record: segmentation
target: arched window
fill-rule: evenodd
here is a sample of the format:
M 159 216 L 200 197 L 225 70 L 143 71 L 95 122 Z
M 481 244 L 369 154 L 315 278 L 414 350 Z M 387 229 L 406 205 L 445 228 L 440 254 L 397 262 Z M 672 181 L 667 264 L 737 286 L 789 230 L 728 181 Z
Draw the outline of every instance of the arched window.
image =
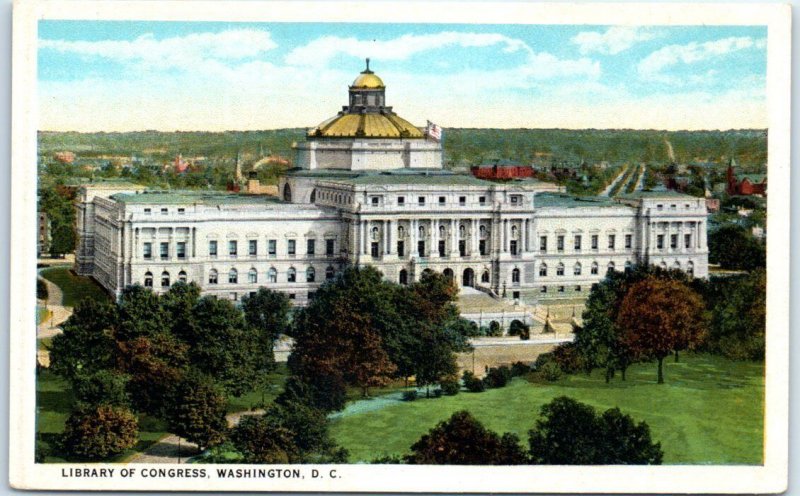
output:
M 580 262 L 576 262 L 576 263 L 574 266 L 574 275 L 578 276 L 581 275 L 582 269 Z
M 490 281 L 490 272 L 487 270 L 482 273 L 481 280 L 482 283 L 489 283 Z
M 557 266 L 557 270 L 556 275 L 559 276 L 563 276 L 564 274 L 564 265 L 563 263 L 559 263 Z
M 307 282 L 315 282 L 315 269 L 312 267 L 308 267 L 306 273 L 306 278 Z
M 215 269 L 211 269 L 209 272 L 209 278 L 208 280 L 209 284 L 217 284 L 218 282 L 218 271 Z
M 144 278 L 144 287 L 147 287 L 152 288 L 153 286 L 153 277 L 152 273 L 148 271 L 148 272 L 145 273 Z
M 310 195 L 310 203 L 314 203 L 316 199 L 316 189 L 313 189 Z
M 399 226 L 398 229 L 398 238 L 402 239 L 403 238 L 405 237 L 405 230 L 403 226 Z
M 667 265 L 665 261 L 664 263 L 663 260 L 660 264 L 660 268 L 664 269 L 665 270 L 667 269 Z
M 288 268 L 290 269 L 287 272 L 287 281 L 290 282 L 296 282 L 296 269 L 292 268 Z
M 480 237 L 483 238 L 486 236 L 486 226 L 482 225 L 479 227 Z
M 408 284 L 408 275 L 407 270 L 403 269 L 399 272 L 399 284 L 406 285 Z
M 511 275 L 512 283 L 519 283 L 520 281 L 520 273 L 519 269 L 515 268 L 514 268 Z
M 257 283 L 258 281 L 257 271 L 255 268 L 251 268 L 248 272 L 248 283 L 253 284 Z
M 378 240 L 379 238 L 379 231 L 378 227 L 373 227 L 371 231 L 372 240 Z
M 517 238 L 518 230 L 516 225 L 512 225 L 511 230 L 511 239 L 515 239 Z
M 420 238 L 424 238 L 425 236 L 425 228 L 424 226 L 420 226 L 419 229 L 419 234 Z
M 268 270 L 267 277 L 267 279 L 269 283 L 276 283 L 277 281 L 277 270 L 273 267 Z
M 284 185 L 283 194 L 283 199 L 286 201 L 292 201 L 292 195 L 291 188 L 288 183 Z
M 236 269 L 232 268 L 229 272 L 229 283 L 233 284 L 238 283 L 238 273 Z
M 681 265 L 679 261 L 675 261 L 674 266 L 675 269 L 680 270 L 681 266 Z
M 445 238 L 446 236 L 446 230 L 445 226 L 441 225 L 439 227 L 439 234 L 440 238 Z
M 594 275 L 598 275 L 599 271 L 599 266 L 597 262 L 593 262 L 591 266 L 591 274 Z
M 333 266 L 328 266 L 326 269 L 326 280 L 330 280 L 334 278 L 335 274 L 335 270 Z
M 170 276 L 169 272 L 165 271 L 161 273 L 161 286 L 164 287 L 169 287 L 170 285 Z
M 187 274 L 185 271 L 181 270 L 178 277 L 179 282 L 186 283 L 187 281 Z
M 613 271 L 615 270 L 615 266 L 614 262 L 609 262 L 607 268 L 608 271 Z
M 463 224 L 459 226 L 459 234 L 460 238 L 465 238 L 466 236 L 466 229 L 464 225 Z
M 632 264 L 630 261 L 626 261 L 624 265 L 624 270 L 627 272 L 631 270 L 632 270 Z
M 539 268 L 539 276 L 542 277 L 546 277 L 547 275 L 547 265 L 544 263 L 542 263 Z

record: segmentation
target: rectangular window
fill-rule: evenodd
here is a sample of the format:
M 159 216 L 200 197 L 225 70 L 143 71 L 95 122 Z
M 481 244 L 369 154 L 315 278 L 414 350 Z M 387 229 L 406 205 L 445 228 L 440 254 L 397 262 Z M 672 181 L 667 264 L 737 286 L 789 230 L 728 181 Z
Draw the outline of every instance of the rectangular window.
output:
M 333 239 L 327 239 L 326 242 L 326 255 L 329 256 L 333 256 L 334 254 L 335 245 L 334 244 L 335 240 Z
M 542 292 L 540 293 L 547 293 L 547 286 L 542 286 L 540 291 Z
M 510 251 L 511 255 L 517 255 L 517 241 L 515 240 L 511 240 L 510 243 Z
M 371 255 L 374 259 L 379 257 L 379 243 L 377 242 L 372 242 L 371 245 Z
M 371 197 L 371 202 L 372 206 L 378 206 L 379 202 L 379 198 L 377 197 Z
M 466 197 L 464 196 L 460 196 L 459 199 L 459 205 L 461 206 L 465 206 L 466 204 Z
M 176 255 L 178 259 L 185 259 L 186 257 L 186 242 L 177 242 L 176 247 Z
M 575 286 L 575 290 L 576 292 L 580 292 L 582 291 L 582 287 L 580 285 L 576 285 L 578 286 Z
M 485 196 L 481 196 L 480 198 L 479 196 L 479 204 L 482 206 L 486 204 L 486 198 Z
M 315 253 L 315 240 L 313 239 L 308 239 L 307 242 L 307 254 L 310 255 L 314 255 Z
M 632 235 L 630 234 L 626 234 L 625 237 L 625 248 L 627 249 L 631 249 L 632 247 Z
M 168 209 L 166 208 L 161 208 L 160 210 L 162 215 L 164 215 L 168 214 Z
M 218 247 L 217 242 L 216 240 L 212 240 L 210 241 L 209 242 L 209 256 L 212 257 L 216 257 L 218 253 Z
M 425 256 L 425 242 L 423 241 L 418 241 L 417 252 L 418 250 L 418 256 L 422 258 L 426 257 Z
M 292 293 L 291 292 L 288 296 L 288 299 L 291 300 L 295 300 L 296 298 L 296 294 Z
M 163 243 L 160 243 L 160 257 L 163 261 L 164 260 L 169 258 L 169 243 L 165 242 L 161 242 Z
M 288 255 L 293 256 L 296 254 L 296 240 L 288 240 L 287 247 L 287 251 Z
M 671 234 L 670 237 L 670 248 L 673 249 L 677 249 L 678 243 L 678 235 L 676 234 Z
M 143 258 L 146 259 L 151 259 L 152 257 L 152 243 L 150 242 L 145 242 L 143 245 Z
M 691 248 L 691 239 L 692 235 L 690 234 L 685 234 L 684 239 L 684 245 L 686 249 Z
M 557 251 L 559 252 L 563 252 L 564 250 L 564 237 L 563 235 L 559 235 L 558 237 L 557 235 Z
M 591 238 L 591 249 L 594 250 L 598 250 L 599 246 L 599 236 L 597 235 L 592 235 Z
M 444 257 L 446 254 L 445 250 L 446 242 L 442 240 L 441 239 L 438 243 L 438 252 L 440 257 Z
M 657 249 L 659 249 L 659 250 L 664 248 L 664 235 L 660 234 L 658 235 L 657 236 Z
M 577 251 L 581 251 L 581 243 L 582 239 L 581 235 L 575 235 L 574 240 L 574 250 Z
M 423 206 L 425 205 L 425 198 L 424 196 L 420 196 L 419 198 L 418 196 L 418 205 Z
M 402 241 L 398 241 L 397 244 L 397 252 L 399 257 L 403 257 L 405 256 L 404 249 L 404 242 Z
M 253 270 L 248 272 L 248 283 L 253 284 L 257 283 L 257 272 Z
M 404 206 L 405 202 L 405 197 L 403 196 L 399 196 L 397 200 L 398 207 L 399 206 Z
M 520 299 L 520 293 L 519 291 L 515 291 L 513 292 L 512 293 L 512 298 L 516 300 Z
M 178 208 L 178 214 L 185 214 L 185 208 Z
M 671 210 L 675 210 L 677 209 L 677 205 L 675 204 L 671 204 L 670 207 Z
M 229 240 L 228 244 L 229 252 L 229 256 L 235 258 L 238 254 L 238 242 L 235 240 Z
M 615 248 L 615 235 L 609 235 L 608 238 L 608 247 L 610 250 L 614 250 Z
M 541 236 L 540 239 L 540 251 L 542 252 L 546 252 L 547 250 L 547 236 Z
M 145 208 L 144 210 L 144 214 L 146 215 L 150 215 L 152 212 L 151 208 Z
M 446 202 L 446 197 L 442 196 L 441 195 L 438 199 L 438 201 L 440 205 L 444 205 Z
M 459 240 L 459 254 L 462 258 L 466 256 L 466 241 L 464 240 Z
M 238 296 L 236 292 L 232 292 L 230 293 L 231 297 L 230 299 L 237 302 Z
M 657 210 L 661 211 L 662 209 L 663 211 L 663 206 L 662 204 L 658 204 L 657 206 Z
M 257 255 L 257 240 L 248 240 L 248 252 L 249 256 L 253 257 Z
M 480 255 L 484 256 L 487 254 L 486 251 L 486 241 L 484 240 L 480 240 L 479 243 L 479 249 Z
M 558 292 L 560 293 L 564 293 L 565 291 L 565 287 L 563 286 L 559 286 L 558 288 Z
M 276 256 L 277 252 L 277 240 L 271 239 L 273 240 L 268 240 L 268 255 L 273 257 Z

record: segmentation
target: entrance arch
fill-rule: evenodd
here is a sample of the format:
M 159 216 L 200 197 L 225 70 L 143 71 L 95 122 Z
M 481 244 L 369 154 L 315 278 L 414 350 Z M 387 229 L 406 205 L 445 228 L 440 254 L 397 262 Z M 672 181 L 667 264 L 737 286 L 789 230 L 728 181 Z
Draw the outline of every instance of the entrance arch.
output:
M 406 285 L 408 284 L 408 272 L 404 269 L 402 269 L 399 273 L 399 284 Z
M 283 192 L 283 199 L 286 201 L 291 202 L 292 200 L 292 193 L 290 185 L 288 183 L 284 185 Z
M 444 268 L 443 274 L 445 277 L 452 281 L 454 280 L 454 273 L 452 269 L 448 268 L 446 268 L 445 270 Z
M 462 280 L 462 286 L 467 287 L 474 287 L 474 282 L 475 284 L 474 278 L 475 278 L 473 269 L 468 268 L 463 271 Z

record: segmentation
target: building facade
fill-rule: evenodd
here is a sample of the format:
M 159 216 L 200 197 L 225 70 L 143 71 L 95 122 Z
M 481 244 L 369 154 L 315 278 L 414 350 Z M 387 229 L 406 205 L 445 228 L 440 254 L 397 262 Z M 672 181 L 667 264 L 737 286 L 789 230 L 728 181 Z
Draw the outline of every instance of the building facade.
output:
M 389 279 L 404 285 L 419 279 L 424 270 L 432 270 L 452 277 L 459 287 L 472 287 L 496 297 L 533 304 L 545 299 L 586 296 L 592 283 L 602 280 L 606 272 L 644 263 L 685 270 L 700 278 L 707 276 L 706 201 L 673 192 L 641 192 L 615 199 L 573 197 L 559 186 L 525 177 L 498 183 L 442 169 L 442 145 L 385 107 L 384 83 L 367 67 L 349 89 L 349 103 L 339 114 L 309 131 L 306 142 L 296 146 L 297 166 L 280 179 L 279 196 L 200 192 L 149 192 L 132 185 L 85 184 L 79 191 L 77 272 L 93 277 L 115 296 L 129 284 L 140 284 L 163 292 L 178 280 L 196 282 L 204 293 L 236 300 L 262 286 L 285 292 L 298 304 L 306 304 L 319 286 L 349 265 L 374 265 Z

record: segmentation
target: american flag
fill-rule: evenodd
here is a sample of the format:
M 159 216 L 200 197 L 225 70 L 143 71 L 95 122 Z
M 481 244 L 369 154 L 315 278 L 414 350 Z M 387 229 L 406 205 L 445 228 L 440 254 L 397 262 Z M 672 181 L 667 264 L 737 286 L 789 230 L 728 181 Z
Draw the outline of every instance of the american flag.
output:
M 441 127 L 435 124 L 430 121 L 427 121 L 427 125 L 426 132 L 427 136 L 437 141 L 441 141 L 442 135 L 442 131 Z

